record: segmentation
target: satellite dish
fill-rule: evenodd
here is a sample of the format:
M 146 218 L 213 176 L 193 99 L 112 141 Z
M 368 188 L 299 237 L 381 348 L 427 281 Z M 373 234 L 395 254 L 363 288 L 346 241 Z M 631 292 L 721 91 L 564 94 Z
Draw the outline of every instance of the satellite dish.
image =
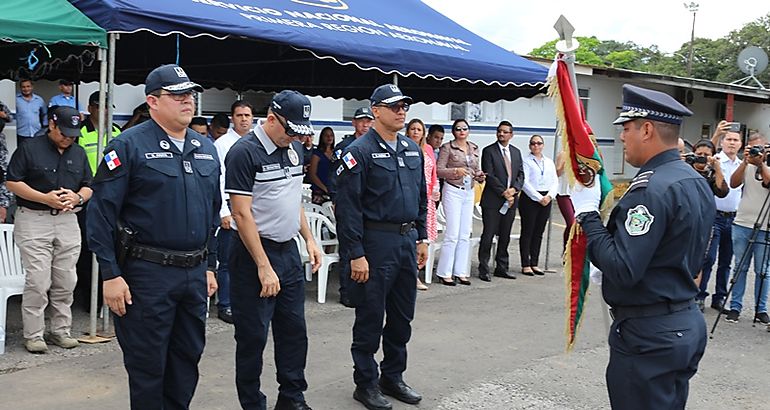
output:
M 768 65 L 768 57 L 764 50 L 755 46 L 750 46 L 741 51 L 738 56 L 737 61 L 738 68 L 747 76 L 731 83 L 732 84 L 744 85 L 748 82 L 753 81 L 761 89 L 766 89 L 762 83 L 755 77 L 766 69 Z
M 744 74 L 751 75 L 758 75 L 766 69 L 768 65 L 768 56 L 761 48 L 754 46 L 750 46 L 740 52 L 737 58 L 737 63 L 739 68 Z

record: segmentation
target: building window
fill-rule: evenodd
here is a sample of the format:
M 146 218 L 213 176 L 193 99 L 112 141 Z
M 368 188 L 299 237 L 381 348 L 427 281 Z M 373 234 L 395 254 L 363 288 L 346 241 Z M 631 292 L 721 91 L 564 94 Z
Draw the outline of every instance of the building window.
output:
M 579 89 L 578 92 L 580 100 L 584 108 L 585 112 L 585 117 L 588 118 L 588 113 L 590 97 L 590 90 L 588 89 Z

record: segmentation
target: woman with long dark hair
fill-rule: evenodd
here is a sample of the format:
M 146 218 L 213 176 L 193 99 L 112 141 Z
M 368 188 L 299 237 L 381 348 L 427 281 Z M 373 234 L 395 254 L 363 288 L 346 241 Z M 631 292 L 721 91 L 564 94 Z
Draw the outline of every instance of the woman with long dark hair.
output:
M 329 127 L 325 127 L 320 131 L 318 146 L 313 152 L 310 162 L 308 173 L 312 191 L 312 203 L 319 204 L 330 200 L 328 186 L 330 169 L 335 141 L 334 131 Z
M 462 118 L 454 121 L 452 128 L 453 140 L 441 146 L 437 163 L 437 171 L 438 177 L 445 179 L 442 197 L 442 205 L 446 219 L 446 223 L 441 251 L 437 268 L 437 274 L 442 284 L 449 286 L 455 286 L 454 277 L 461 284 L 470 286 L 468 267 L 474 201 L 475 197 L 474 184 L 485 181 L 485 176 L 480 168 L 480 153 L 477 145 L 468 140 L 470 129 L 468 122 Z

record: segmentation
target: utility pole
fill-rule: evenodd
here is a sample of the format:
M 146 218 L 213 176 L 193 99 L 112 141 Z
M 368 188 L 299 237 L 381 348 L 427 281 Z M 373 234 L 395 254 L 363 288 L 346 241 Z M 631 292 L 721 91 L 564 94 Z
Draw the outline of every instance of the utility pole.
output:
M 695 21 L 697 10 L 698 12 L 699 4 L 693 2 L 688 3 L 690 4 L 684 3 L 685 8 L 689 10 L 693 15 L 691 36 L 691 40 L 689 46 L 689 57 L 687 61 L 687 76 L 690 77 L 692 76 L 693 49 Z

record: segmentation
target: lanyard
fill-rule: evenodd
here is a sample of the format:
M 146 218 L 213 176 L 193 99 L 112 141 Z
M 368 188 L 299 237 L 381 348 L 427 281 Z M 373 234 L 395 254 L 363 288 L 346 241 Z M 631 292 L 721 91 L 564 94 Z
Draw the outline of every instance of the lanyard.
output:
M 536 164 L 538 168 L 541 172 L 541 177 L 544 177 L 545 163 L 543 159 L 543 165 L 541 166 L 538 162 L 536 158 L 536 157 L 533 156 L 533 160 Z

